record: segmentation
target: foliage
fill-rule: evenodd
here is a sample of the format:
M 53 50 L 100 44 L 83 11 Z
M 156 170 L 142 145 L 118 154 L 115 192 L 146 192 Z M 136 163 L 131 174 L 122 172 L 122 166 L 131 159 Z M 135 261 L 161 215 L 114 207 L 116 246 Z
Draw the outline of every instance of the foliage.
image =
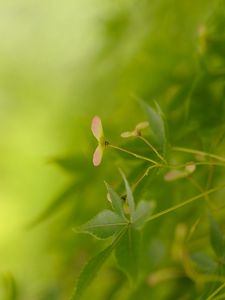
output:
M 10 95 L 9 99 L 39 99 L 28 103 L 24 100 L 24 107 L 14 103 L 14 111 L 21 109 L 21 116 L 34 105 L 34 114 L 24 118 L 24 132 L 30 131 L 32 138 L 28 143 L 26 134 L 22 140 L 17 119 L 12 129 L 18 133 L 17 144 L 12 143 L 10 147 L 16 151 L 15 159 L 11 159 L 9 151 L 6 161 L 10 161 L 14 168 L 8 170 L 15 182 L 14 194 L 20 199 L 27 196 L 26 207 L 30 207 L 29 214 L 19 201 L 20 211 L 10 216 L 10 221 L 23 210 L 25 215 L 25 238 L 18 235 L 10 248 L 8 261 L 10 273 L 2 278 L 1 295 L 16 300 L 81 299 L 114 300 L 151 299 L 155 300 L 194 299 L 225 299 L 225 264 L 224 205 L 225 187 L 224 183 L 225 151 L 224 141 L 225 131 L 225 93 L 224 80 L 225 76 L 224 41 L 225 1 L 172 1 L 167 0 L 103 2 L 89 3 L 93 10 L 93 19 L 81 41 L 73 44 L 73 30 L 81 31 L 84 27 L 73 24 L 73 1 L 69 1 L 67 6 L 59 4 L 58 11 L 53 13 L 58 30 L 45 34 L 52 42 L 57 31 L 61 32 L 61 40 L 46 52 L 49 56 L 36 61 L 24 52 L 14 67 L 14 56 L 9 56 L 0 73 L 4 87 L 2 95 Z M 43 173 L 37 175 L 31 166 L 24 180 L 15 170 L 20 157 L 18 153 L 23 144 L 35 155 L 50 155 L 47 169 L 57 165 L 60 173 L 53 172 L 42 178 Z M 89 38 L 94 40 L 88 54 L 79 48 L 83 56 L 75 65 L 75 49 L 89 43 Z M 29 156 L 25 153 L 20 172 L 30 163 Z M 18 262 L 17 252 L 24 252 L 20 268 Z M 37 120 L 38 131 L 32 127 L 32 119 Z M 33 67 L 21 66 L 19 61 L 26 61 Z M 41 77 L 36 73 L 43 59 Z M 46 198 L 53 192 L 55 196 L 46 204 Z M 29 244 L 25 252 L 19 243 Z M 82 4 L 84 13 L 89 13 L 86 4 Z M 36 15 L 35 22 L 41 22 L 40 16 Z M 69 28 L 62 27 L 66 19 Z M 44 148 L 47 142 L 52 143 L 48 148 Z M 38 49 L 35 57 L 42 53 Z M 10 264 L 14 256 L 16 263 Z M 21 196 L 21 186 L 25 186 Z M 37 23 L 34 30 L 41 26 Z M 7 214 L 7 208 L 1 215 Z M 37 138 L 45 135 L 45 139 Z
M 219 162 L 221 166 L 225 167 L 224 158 L 213 154 L 202 152 L 200 153 L 202 157 L 208 157 L 215 160 L 192 161 L 181 164 L 171 164 L 167 162 L 165 154 L 165 145 L 168 144 L 165 133 L 165 126 L 161 110 L 157 104 L 157 111 L 150 107 L 142 100 L 141 104 L 147 114 L 150 129 L 153 134 L 153 139 L 154 145 L 142 135 L 141 126 L 137 125 L 136 130 L 130 133 L 121 135 L 126 138 L 130 137 L 142 140 L 156 157 L 157 161 L 141 155 L 121 147 L 116 146 L 108 142 L 105 145 L 106 148 L 112 148 L 132 156 L 137 159 L 147 162 L 149 166 L 133 186 L 133 191 L 128 182 L 123 172 L 121 172 L 125 186 L 125 194 L 119 195 L 110 185 L 106 183 L 108 194 L 107 196 L 113 210 L 103 210 L 92 219 L 79 228 L 78 232 L 88 233 L 99 239 L 107 239 L 114 236 L 114 238 L 111 244 L 87 263 L 80 275 L 74 292 L 71 300 L 80 299 L 81 296 L 111 253 L 114 249 L 118 267 L 124 271 L 133 282 L 133 286 L 137 285 L 139 281 L 138 271 L 139 267 L 141 243 L 141 235 L 140 231 L 146 223 L 178 209 L 190 203 L 203 197 L 207 199 L 210 194 L 225 188 L 225 185 L 206 190 L 200 189 L 200 194 L 169 208 L 150 216 L 152 206 L 151 202 L 142 200 L 136 205 L 134 199 L 133 192 L 138 187 L 141 182 L 149 173 L 153 167 L 160 169 L 172 169 L 164 177 L 165 181 L 175 181 L 181 178 L 188 178 L 193 180 L 192 175 L 196 169 L 196 165 L 215 165 Z M 210 236 L 211 244 L 222 265 L 221 267 L 204 267 L 212 276 L 211 281 L 219 281 L 220 272 L 224 267 L 224 238 L 218 225 L 214 219 L 210 215 Z M 181 258 L 183 262 L 184 273 L 184 277 L 189 277 L 191 272 L 195 272 L 191 264 L 191 259 L 202 266 L 210 264 L 216 266 L 216 261 L 212 262 L 206 257 L 198 255 L 193 255 L 192 258 L 185 257 L 184 249 L 181 249 Z M 179 151 L 198 155 L 200 151 L 196 150 L 176 147 L 170 147 L 169 151 Z M 213 293 L 209 296 L 219 293 L 218 286 L 214 284 L 212 288 L 205 291 L 204 298 L 209 293 Z M 103 132 L 101 120 L 98 116 L 93 119 L 98 118 L 99 130 Z M 181 247 L 187 238 L 183 235 Z M 191 270 L 187 270 L 187 262 Z M 184 167 L 185 171 L 179 171 Z M 194 275 L 195 281 L 197 275 Z M 99 166 L 95 164 L 93 160 L 94 165 Z M 205 276 L 203 272 L 202 276 Z M 198 184 L 194 181 L 197 186 Z

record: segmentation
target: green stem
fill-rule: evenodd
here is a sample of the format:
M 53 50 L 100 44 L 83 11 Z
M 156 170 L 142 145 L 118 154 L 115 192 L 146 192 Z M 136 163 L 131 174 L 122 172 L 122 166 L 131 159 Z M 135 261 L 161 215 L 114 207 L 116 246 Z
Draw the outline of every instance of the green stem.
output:
M 210 300 L 215 298 L 213 297 L 217 294 L 225 287 L 225 283 L 223 283 L 220 287 L 215 290 L 206 300 Z
M 147 144 L 152 151 L 157 155 L 157 157 L 165 163 L 166 163 L 166 162 L 165 158 L 161 155 L 160 154 L 157 150 L 147 139 L 140 135 L 137 137 Z
M 186 178 L 201 192 L 204 193 L 205 191 L 203 187 L 190 175 Z M 210 202 L 209 195 L 205 195 L 204 197 L 207 203 L 211 209 L 214 209 L 213 205 Z M 206 192 L 208 190 L 207 188 Z
M 131 155 L 139 159 L 147 161 L 153 163 L 155 165 L 160 165 L 157 162 L 151 159 L 141 155 L 137 154 L 126 149 L 122 148 L 121 147 L 110 144 L 108 144 L 108 147 L 110 147 L 126 153 Z
M 214 298 L 214 300 L 224 300 L 225 298 L 225 293 L 224 293 L 222 294 L 221 294 Z
M 183 202 L 169 208 L 151 216 L 147 221 L 150 221 L 158 218 L 161 217 L 161 216 L 176 210 L 177 209 L 182 207 L 203 197 L 212 193 L 220 190 L 224 188 L 225 188 L 225 183 L 224 185 L 217 187 L 216 187 L 205 192 L 190 198 L 187 200 Z
M 191 149 L 180 147 L 172 147 L 172 150 L 176 151 L 181 152 L 189 153 L 198 155 L 207 156 L 223 162 L 225 163 L 225 158 L 224 158 L 220 156 L 205 152 L 197 150 Z
M 149 167 L 145 170 L 145 171 L 137 181 L 138 182 L 135 182 L 132 188 L 133 192 L 134 191 L 144 178 L 146 175 L 147 177 L 150 170 L 155 168 L 159 166 L 154 165 Z

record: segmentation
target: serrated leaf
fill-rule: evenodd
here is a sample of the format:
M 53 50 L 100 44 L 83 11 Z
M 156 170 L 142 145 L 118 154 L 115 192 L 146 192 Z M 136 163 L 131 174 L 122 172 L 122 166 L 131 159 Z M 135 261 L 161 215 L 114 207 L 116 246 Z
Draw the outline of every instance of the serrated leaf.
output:
M 132 225 L 129 225 L 126 232 L 125 233 L 122 237 L 116 248 L 115 252 L 118 265 L 127 275 L 131 280 L 135 280 L 137 278 L 138 274 L 139 259 L 140 245 L 140 232 L 133 228 Z
M 98 214 L 92 219 L 85 224 L 78 228 L 78 232 L 88 233 L 100 239 L 106 239 L 120 232 L 123 227 L 127 225 L 127 222 L 122 217 L 110 210 L 104 210 Z
M 125 231 L 125 230 L 122 229 L 118 234 L 112 244 L 99 253 L 88 262 L 82 271 L 79 277 L 73 294 L 70 300 L 79 300 L 86 289 L 95 278 L 95 277 L 102 266 L 107 259 L 110 255 L 123 235 Z
M 136 209 L 134 213 L 133 220 L 133 221 L 135 228 L 140 229 L 144 226 L 145 222 L 147 221 L 151 214 L 155 205 L 154 206 L 154 202 L 151 202 L 142 200 L 142 201 L 139 202 Z
M 126 219 L 126 218 L 124 214 L 123 206 L 123 202 L 122 202 L 123 200 L 121 198 L 113 189 L 109 184 L 105 183 L 109 194 L 110 195 L 110 199 L 112 204 L 112 206 L 116 213 L 121 216 L 125 221 Z
M 133 217 L 135 210 L 135 204 L 132 191 L 130 186 L 126 178 L 125 174 L 121 171 L 120 171 L 124 181 L 126 190 L 127 201 L 129 209 L 131 220 L 132 221 L 133 221 Z
M 142 100 L 140 100 L 141 105 L 146 113 L 146 115 L 147 115 L 153 137 L 157 145 L 161 151 L 165 152 L 166 145 L 167 141 L 166 134 L 165 126 L 161 111 L 158 104 L 156 106 L 157 110 L 154 109 L 145 102 Z
M 211 245 L 214 251 L 219 258 L 223 258 L 225 253 L 225 241 L 221 230 L 218 224 L 211 215 L 210 217 L 209 215 L 210 227 L 210 239 Z

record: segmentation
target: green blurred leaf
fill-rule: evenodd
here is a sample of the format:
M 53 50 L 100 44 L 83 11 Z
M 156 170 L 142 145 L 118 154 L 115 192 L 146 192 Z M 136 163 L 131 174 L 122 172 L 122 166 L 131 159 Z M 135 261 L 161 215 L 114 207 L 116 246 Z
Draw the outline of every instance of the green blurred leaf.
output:
M 136 209 L 134 213 L 133 220 L 135 228 L 140 229 L 144 226 L 145 222 L 147 221 L 151 214 L 155 205 L 154 206 L 154 202 L 150 202 L 142 200 L 142 201 L 139 202 Z
M 203 253 L 198 252 L 191 255 L 191 257 L 192 261 L 196 263 L 197 266 L 200 271 L 212 273 L 216 271 L 217 266 L 216 262 L 211 259 L 210 257 Z
M 119 195 L 114 191 L 110 185 L 106 183 L 106 185 L 108 192 L 110 196 L 110 199 L 112 203 L 112 206 L 115 212 L 125 220 L 126 220 L 126 218 L 124 214 L 123 206 L 123 202 L 121 201 L 123 201 Z
M 225 242 L 222 231 L 221 230 L 218 224 L 212 216 L 210 214 L 209 218 L 210 224 L 210 239 L 211 245 L 214 251 L 219 258 L 223 258 L 225 253 Z
M 14 300 L 18 299 L 17 294 L 17 288 L 15 279 L 12 274 L 8 272 L 8 273 L 3 274 L 3 283 L 5 287 L 5 296 L 4 300 Z
M 114 240 L 112 244 L 105 249 L 99 253 L 88 262 L 81 273 L 79 277 L 73 294 L 70 300 L 79 300 L 86 289 L 94 279 L 100 269 L 104 263 L 110 255 L 122 237 L 125 231 L 126 230 L 122 229 Z
M 40 215 L 36 217 L 33 221 L 28 224 L 27 228 L 31 228 L 37 225 L 51 217 L 51 216 L 59 210 L 60 210 L 61 207 L 67 203 L 67 201 L 80 187 L 82 183 L 80 182 L 75 182 L 77 183 L 72 182 L 65 188 L 63 190 L 59 195 L 55 197 L 55 198 Z
M 87 163 L 90 162 L 82 155 L 69 155 L 67 156 L 62 156 L 54 157 L 49 160 L 49 162 L 55 164 L 63 170 L 67 172 L 68 173 L 74 174 L 78 174 L 80 175 L 83 170 L 86 169 L 90 169 L 91 165 Z
M 115 213 L 110 210 L 104 210 L 101 212 L 92 219 L 85 224 L 78 228 L 78 232 L 88 233 L 100 239 L 105 239 L 110 237 L 116 234 L 121 231 L 122 228 L 127 225 L 127 221 L 125 221 L 122 217 Z
M 154 109 L 145 102 L 142 100 L 140 100 L 141 105 L 146 114 L 148 118 L 149 124 L 150 122 L 150 127 L 154 140 L 156 144 L 163 153 L 165 152 L 167 141 L 165 125 L 162 114 L 161 109 L 160 109 L 158 104 L 156 104 L 156 109 Z
M 137 279 L 138 274 L 140 245 L 140 232 L 135 229 L 132 225 L 129 225 L 125 233 L 122 237 L 121 240 L 116 248 L 115 253 L 119 268 L 121 268 L 127 275 L 131 280 L 133 280 Z

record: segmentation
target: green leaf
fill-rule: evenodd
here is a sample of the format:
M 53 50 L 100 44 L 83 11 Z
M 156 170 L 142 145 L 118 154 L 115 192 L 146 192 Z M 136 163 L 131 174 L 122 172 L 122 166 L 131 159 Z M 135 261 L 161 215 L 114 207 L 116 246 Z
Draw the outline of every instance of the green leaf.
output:
M 132 225 L 129 225 L 125 233 L 122 237 L 119 243 L 116 248 L 115 252 L 118 265 L 127 275 L 131 280 L 135 280 L 137 278 L 138 274 L 139 257 L 140 247 L 140 232 L 135 229 L 134 229 Z
M 13 276 L 10 272 L 6 272 L 8 273 L 3 274 L 3 282 L 5 289 L 5 295 L 4 299 L 7 300 L 16 300 L 18 297 L 16 282 Z
M 136 209 L 134 213 L 133 220 L 133 221 L 135 228 L 140 229 L 144 226 L 145 222 L 147 221 L 151 214 L 155 205 L 154 202 L 151 202 L 142 200 L 142 201 L 139 202 Z
M 122 229 L 115 239 L 112 244 L 105 249 L 99 253 L 88 262 L 82 271 L 79 277 L 72 296 L 69 300 L 79 300 L 86 289 L 94 279 L 96 276 L 98 272 L 104 263 L 110 255 L 114 249 L 118 242 L 119 242 L 125 231 L 125 230 Z
M 191 255 L 191 257 L 192 261 L 195 262 L 199 270 L 203 272 L 211 273 L 215 272 L 217 267 L 217 263 L 214 261 L 208 256 L 203 253 L 198 252 Z
M 130 186 L 128 182 L 124 173 L 120 170 L 122 176 L 125 184 L 126 191 L 127 201 L 129 208 L 130 213 L 131 221 L 133 221 L 133 217 L 135 210 L 135 204 L 132 191 Z
M 158 104 L 156 104 L 156 109 L 154 109 L 145 102 L 142 100 L 140 100 L 141 105 L 146 113 L 148 120 L 150 124 L 150 128 L 154 139 L 156 144 L 159 148 L 161 151 L 165 152 L 166 144 L 167 142 L 166 133 L 164 121 L 163 119 L 161 110 Z
M 92 219 L 85 224 L 80 227 L 77 231 L 79 232 L 88 233 L 100 239 L 105 239 L 110 237 L 116 234 L 121 231 L 122 228 L 127 225 L 127 222 L 122 217 L 115 213 L 110 210 L 104 210 L 101 212 Z
M 113 190 L 111 186 L 106 183 L 105 182 L 112 204 L 112 206 L 116 213 L 121 216 L 125 221 L 126 219 L 126 218 L 124 214 L 123 206 L 123 202 L 121 201 L 123 201 L 119 195 Z
M 211 245 L 214 251 L 219 258 L 223 258 L 225 253 L 225 243 L 223 235 L 221 230 L 218 224 L 210 214 L 209 218 L 210 224 L 210 239 Z
M 90 169 L 89 165 L 87 163 L 87 158 L 82 155 L 66 155 L 68 156 L 64 156 L 54 157 L 49 159 L 49 163 L 51 163 L 55 164 L 64 171 L 70 174 L 81 174 L 83 171 L 85 167 L 85 169 Z
M 75 183 L 74 182 L 70 183 L 66 188 L 64 188 L 62 192 L 57 196 L 55 198 L 45 209 L 45 210 L 38 215 L 33 221 L 28 224 L 27 228 L 31 228 L 39 224 L 49 218 L 55 213 L 60 210 L 61 207 L 67 203 L 67 202 L 71 197 L 76 192 L 83 182 L 80 181 Z

